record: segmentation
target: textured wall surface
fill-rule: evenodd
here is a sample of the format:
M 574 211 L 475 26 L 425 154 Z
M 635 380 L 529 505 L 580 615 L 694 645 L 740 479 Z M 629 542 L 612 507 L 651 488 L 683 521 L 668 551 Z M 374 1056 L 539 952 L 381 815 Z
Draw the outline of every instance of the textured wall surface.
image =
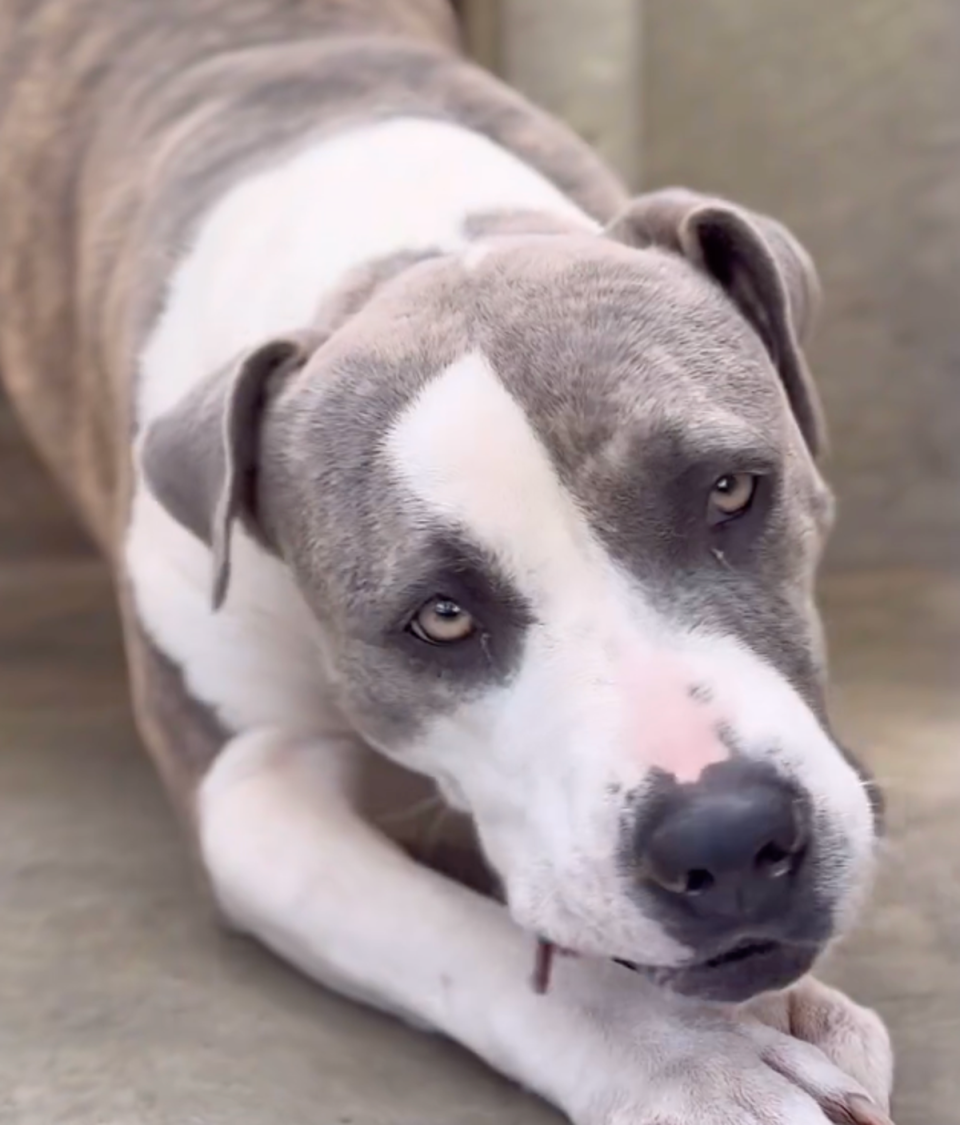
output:
M 960 7 L 955 0 L 780 0 L 644 1 L 644 180 L 650 185 L 679 182 L 726 194 L 782 216 L 801 235 L 819 262 L 827 299 L 813 356 L 832 426 L 833 454 L 829 472 L 842 501 L 832 558 L 835 564 L 960 563 Z
M 565 119 L 631 182 L 637 181 L 640 159 L 640 104 L 637 60 L 640 54 L 641 5 L 638 0 L 497 0 L 499 23 L 498 69 L 511 83 L 549 111 Z M 495 0 L 473 0 L 478 8 L 492 5 Z

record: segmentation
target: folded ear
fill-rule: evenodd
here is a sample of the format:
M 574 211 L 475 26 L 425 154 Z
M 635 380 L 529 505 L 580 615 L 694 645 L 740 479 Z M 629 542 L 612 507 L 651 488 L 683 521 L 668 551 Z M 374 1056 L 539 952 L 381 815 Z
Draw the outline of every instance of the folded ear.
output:
M 607 229 L 608 235 L 635 247 L 656 246 L 678 253 L 714 279 L 727 293 L 760 336 L 778 370 L 786 395 L 809 449 L 816 458 L 824 449 L 827 439 L 819 396 L 800 347 L 809 335 L 819 302 L 820 291 L 817 275 L 809 255 L 789 231 L 776 220 L 741 209 L 728 202 L 681 189 L 668 189 L 636 197 Z
M 270 341 L 206 378 L 146 429 L 140 451 L 142 472 L 149 488 L 171 516 L 210 546 L 213 554 L 213 608 L 221 606 L 229 583 L 231 533 L 235 520 L 241 518 L 255 535 L 258 530 L 254 499 L 262 422 L 268 405 L 286 379 L 303 365 L 323 340 L 318 334 L 305 332 Z

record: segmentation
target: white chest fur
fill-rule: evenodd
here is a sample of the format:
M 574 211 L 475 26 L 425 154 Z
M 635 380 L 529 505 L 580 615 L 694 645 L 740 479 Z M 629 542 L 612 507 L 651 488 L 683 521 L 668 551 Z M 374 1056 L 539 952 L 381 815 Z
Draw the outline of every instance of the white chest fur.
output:
M 235 185 L 208 213 L 193 244 L 172 277 L 166 305 L 142 353 L 136 403 L 141 428 L 169 408 L 196 382 L 249 347 L 310 322 L 324 297 L 352 267 L 399 251 L 433 248 L 465 251 L 464 220 L 472 213 L 520 209 L 544 211 L 591 224 L 590 220 L 541 175 L 484 137 L 449 123 L 420 119 L 398 119 L 361 126 L 323 139 L 290 158 Z M 234 551 L 234 576 L 226 606 L 215 615 L 209 605 L 210 555 L 206 547 L 173 521 L 138 480 L 125 557 L 142 623 L 160 648 L 182 667 L 188 687 L 236 729 L 275 724 L 311 728 L 328 725 L 332 718 L 308 616 L 284 568 L 239 531 Z

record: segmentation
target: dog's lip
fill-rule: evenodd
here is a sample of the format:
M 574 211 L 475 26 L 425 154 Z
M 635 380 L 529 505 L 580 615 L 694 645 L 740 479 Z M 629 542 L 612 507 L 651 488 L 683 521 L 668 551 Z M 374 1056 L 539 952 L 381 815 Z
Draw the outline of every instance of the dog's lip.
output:
M 742 941 L 720 953 L 703 961 L 702 966 L 708 968 L 716 968 L 775 952 L 784 944 L 767 938 Z
M 721 1003 L 742 1003 L 764 992 L 778 991 L 790 986 L 811 970 L 823 948 L 821 943 L 802 943 L 755 936 L 743 938 L 708 956 L 673 966 L 651 966 L 620 957 L 610 957 L 611 961 L 641 975 L 655 985 L 692 998 Z M 549 987 L 553 954 L 579 956 L 575 949 L 559 946 L 540 936 L 537 940 L 537 951 L 532 980 L 536 992 L 546 992 Z
M 689 961 L 676 966 L 664 967 L 645 964 L 622 958 L 613 958 L 616 962 L 632 970 L 646 975 L 669 976 L 695 970 L 723 968 L 723 966 L 749 960 L 755 957 L 772 953 L 783 946 L 783 942 L 778 942 L 771 939 L 745 939 L 711 956 Z
M 793 943 L 767 938 L 745 938 L 717 953 L 672 967 L 651 966 L 618 958 L 616 962 L 638 973 L 660 986 L 688 995 L 728 1002 L 742 1002 L 759 993 L 787 987 L 811 968 L 821 950 L 819 945 Z
M 611 957 L 614 962 L 635 972 L 664 979 L 693 970 L 710 970 L 772 954 L 787 947 L 786 943 L 769 939 L 744 939 L 710 956 L 672 966 L 651 965 L 620 957 Z M 541 936 L 537 939 L 541 947 L 550 949 L 560 956 L 579 956 L 577 950 L 554 943 Z
M 813 951 L 816 947 L 766 938 L 755 937 L 742 939 L 708 956 L 690 960 L 674 966 L 653 965 L 615 956 L 609 959 L 640 974 L 657 976 L 665 979 L 672 975 L 678 975 L 694 970 L 706 970 L 715 969 L 760 957 L 771 955 L 783 950 L 809 948 Z M 559 956 L 580 956 L 575 948 L 560 945 L 540 935 L 537 939 L 541 946 L 550 948 Z

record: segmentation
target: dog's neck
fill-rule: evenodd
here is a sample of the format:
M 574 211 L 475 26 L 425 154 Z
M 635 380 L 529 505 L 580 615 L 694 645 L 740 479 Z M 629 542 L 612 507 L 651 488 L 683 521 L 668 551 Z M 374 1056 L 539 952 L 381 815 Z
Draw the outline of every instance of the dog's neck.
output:
M 143 353 L 138 408 L 141 425 L 170 407 L 190 386 L 246 348 L 316 321 L 318 309 L 348 311 L 341 302 L 360 299 L 384 274 L 436 253 L 469 253 L 481 238 L 523 230 L 594 229 L 596 224 L 536 170 L 480 134 L 443 121 L 399 118 L 363 125 L 320 139 L 285 162 L 241 181 L 216 203 L 201 223 L 196 240 L 174 273 L 168 301 Z

